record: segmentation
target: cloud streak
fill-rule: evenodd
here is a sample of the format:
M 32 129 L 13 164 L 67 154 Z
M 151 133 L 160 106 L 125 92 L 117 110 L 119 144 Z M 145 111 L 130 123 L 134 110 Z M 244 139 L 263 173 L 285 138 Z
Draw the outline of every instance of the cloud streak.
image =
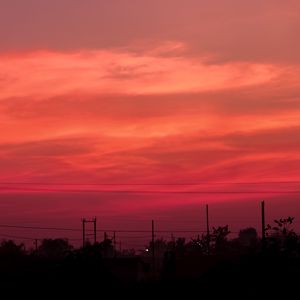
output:
M 20 179 L 25 178 L 50 180 L 71 178 L 80 181 L 84 179 L 109 181 L 136 180 L 142 176 L 145 181 L 168 181 L 173 179 L 174 172 L 181 171 L 177 179 L 196 181 L 203 178 L 202 173 L 212 179 L 228 176 L 236 178 L 244 176 L 245 168 L 238 165 L 258 165 L 264 159 L 270 169 L 280 153 L 282 159 L 294 154 L 295 166 L 298 158 L 295 154 L 299 146 L 298 140 L 294 140 L 299 128 L 299 81 L 297 75 L 299 67 L 279 64 L 261 64 L 246 62 L 218 63 L 212 64 L 204 57 L 190 57 L 186 51 L 188 46 L 178 42 L 166 43 L 138 54 L 119 49 L 105 50 L 84 50 L 68 52 L 39 51 L 0 55 L 3 92 L 0 96 L 0 110 L 2 135 L 0 149 L 3 155 L 1 177 L 10 179 L 13 173 L 18 173 Z M 255 177 L 255 168 L 250 167 L 248 178 Z M 262 176 L 268 177 L 272 175 L 270 170 Z
M 176 93 L 189 92 L 189 93 L 228 88 L 229 89 L 243 86 L 261 84 L 269 81 L 280 74 L 280 68 L 267 64 L 240 63 L 222 64 L 208 64 L 205 57 L 199 57 L 173 56 L 169 57 L 161 56 L 155 52 L 156 56 L 145 54 L 135 55 L 129 52 L 101 50 L 97 51 L 86 50 L 74 53 L 40 52 L 0 56 L 1 70 L 1 76 L 0 86 L 2 91 L 0 100 L 5 98 L 29 96 L 42 98 L 71 93 L 111 94 L 116 93 L 134 95 Z M 163 46 L 160 51 L 164 51 Z

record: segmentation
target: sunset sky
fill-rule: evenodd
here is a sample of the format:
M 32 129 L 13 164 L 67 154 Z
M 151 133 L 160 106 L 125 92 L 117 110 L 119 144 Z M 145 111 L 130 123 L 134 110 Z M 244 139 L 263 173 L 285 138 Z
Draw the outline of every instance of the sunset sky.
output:
M 145 228 L 153 217 L 162 228 L 204 228 L 204 203 L 211 203 L 213 223 L 231 224 L 234 231 L 243 226 L 259 224 L 259 200 L 267 200 L 269 209 L 268 221 L 272 222 L 272 217 L 293 214 L 300 223 L 300 193 L 291 192 L 300 190 L 300 2 L 296 0 L 55 0 L 0 0 L 0 223 L 5 224 L 69 226 L 80 227 L 80 217 L 98 216 L 101 227 L 116 228 Z

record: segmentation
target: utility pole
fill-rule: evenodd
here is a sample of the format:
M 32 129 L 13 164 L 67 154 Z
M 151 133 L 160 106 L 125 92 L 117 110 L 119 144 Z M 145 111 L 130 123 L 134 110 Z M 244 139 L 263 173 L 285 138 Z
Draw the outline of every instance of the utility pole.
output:
M 206 223 L 207 239 L 207 251 L 209 255 L 210 252 L 210 236 L 209 221 L 209 212 L 208 203 L 206 206 Z
M 155 240 L 154 225 L 154 220 L 152 220 L 152 264 L 153 272 L 155 272 Z
M 265 250 L 265 246 L 266 234 L 265 217 L 265 203 L 263 200 L 261 203 L 261 219 L 262 225 L 261 223 L 262 227 L 262 247 L 263 251 Z
M 86 234 L 86 223 L 93 223 L 93 234 L 94 244 L 96 244 L 97 240 L 97 221 L 96 217 L 91 220 L 86 220 L 84 217 L 82 220 L 82 243 L 83 247 L 85 247 L 86 239 L 86 235 L 92 235 L 90 234 Z

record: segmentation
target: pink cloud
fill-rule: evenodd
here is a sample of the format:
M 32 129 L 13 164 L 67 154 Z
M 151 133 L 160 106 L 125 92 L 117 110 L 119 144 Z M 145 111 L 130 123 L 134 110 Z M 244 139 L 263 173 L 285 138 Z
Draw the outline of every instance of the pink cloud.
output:
M 137 54 L 119 50 L 84 50 L 73 52 L 60 52 L 40 51 L 29 53 L 23 53 L 7 55 L 0 55 L 1 73 L 2 82 L 0 81 L 2 99 L 28 96 L 41 98 L 71 93 L 110 94 L 116 93 L 133 95 L 146 94 L 156 94 L 189 92 L 189 93 L 212 90 L 227 89 L 250 85 L 255 85 L 267 82 L 281 74 L 281 68 L 277 66 L 244 62 L 223 64 L 206 64 L 206 57 L 170 56 L 162 56 L 158 54 L 164 51 L 164 46 L 155 51 Z M 167 44 L 167 51 L 171 45 Z

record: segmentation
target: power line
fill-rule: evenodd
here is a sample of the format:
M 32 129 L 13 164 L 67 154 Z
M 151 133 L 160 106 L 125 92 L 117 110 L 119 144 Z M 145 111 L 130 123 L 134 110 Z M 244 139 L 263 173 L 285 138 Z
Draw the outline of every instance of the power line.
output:
M 200 181 L 202 182 L 182 183 L 73 183 L 51 182 L 0 182 L 0 185 L 57 185 L 62 186 L 60 185 L 67 186 L 198 186 L 203 184 L 214 185 L 237 184 L 237 185 L 246 184 L 283 184 L 300 184 L 300 181 L 256 181 L 224 182 L 218 182 Z
M 76 228 L 52 227 L 30 226 L 15 225 L 0 224 L 0 228 L 11 228 L 22 229 L 43 230 L 64 231 L 69 231 L 80 232 L 83 230 Z M 97 232 L 101 232 L 114 233 L 112 232 L 121 233 L 147 233 L 151 234 L 152 230 L 127 230 L 119 229 L 121 230 L 113 229 L 97 229 Z M 157 230 L 154 232 L 159 233 L 206 233 L 206 230 Z M 132 236 L 131 238 L 144 238 L 150 237 L 150 235 L 148 236 L 137 236 L 139 237 Z M 235 231 L 233 231 L 235 232 L 231 231 L 231 233 L 239 233 Z M 125 238 L 127 237 L 121 236 L 121 238 Z M 94 230 L 90 230 L 88 231 L 92 231 Z
M 22 229 L 43 230 L 64 231 L 68 231 L 81 232 L 82 230 L 83 229 L 75 228 L 54 227 L 30 226 L 16 225 L 0 224 L 0 228 L 11 228 Z M 121 233 L 150 233 L 153 231 L 149 230 L 139 230 L 109 229 L 97 229 L 97 232 L 103 232 L 114 233 L 112 232 Z M 203 233 L 207 231 L 205 230 L 157 230 L 154 232 L 161 233 Z M 94 230 L 90 230 L 88 231 L 92 231 Z
M 29 237 L 20 236 L 12 235 L 4 234 L 0 234 L 1 237 L 5 237 L 10 238 L 22 240 L 35 240 L 35 238 Z M 39 238 L 38 240 L 40 240 Z
M 49 227 L 31 226 L 13 225 L 0 224 L 0 227 L 5 228 L 10 228 L 27 229 L 47 230 L 70 231 L 81 231 L 81 229 L 68 228 L 54 227 Z
M 72 193 L 101 193 L 130 194 L 300 194 L 300 190 L 282 191 L 272 191 L 274 190 L 266 191 L 234 191 L 230 190 L 224 191 L 162 191 L 140 190 L 92 190 L 82 189 L 84 190 L 76 189 L 70 189 L 66 190 L 62 189 L 52 189 L 30 188 L 32 189 L 24 188 L 13 188 L 13 190 L 18 191 L 23 191 L 38 192 L 36 191 L 45 192 L 49 192 Z M 7 190 L 8 188 L 1 187 L 0 190 Z
M 74 228 L 54 227 L 49 227 L 33 226 L 13 225 L 4 224 L 0 224 L 0 227 L 5 228 L 29 229 L 45 230 L 62 231 L 70 231 L 81 232 L 82 230 L 78 228 Z M 127 230 L 119 229 L 121 230 L 111 229 L 97 229 L 97 232 L 107 232 L 114 233 L 112 232 L 123 233 L 151 233 L 151 230 Z M 180 233 L 180 232 L 184 233 L 193 232 L 202 232 L 198 230 L 158 230 L 155 232 L 164 232 L 166 233 L 171 232 L 175 232 Z M 203 232 L 205 232 L 204 229 Z M 88 230 L 91 231 L 93 230 Z

